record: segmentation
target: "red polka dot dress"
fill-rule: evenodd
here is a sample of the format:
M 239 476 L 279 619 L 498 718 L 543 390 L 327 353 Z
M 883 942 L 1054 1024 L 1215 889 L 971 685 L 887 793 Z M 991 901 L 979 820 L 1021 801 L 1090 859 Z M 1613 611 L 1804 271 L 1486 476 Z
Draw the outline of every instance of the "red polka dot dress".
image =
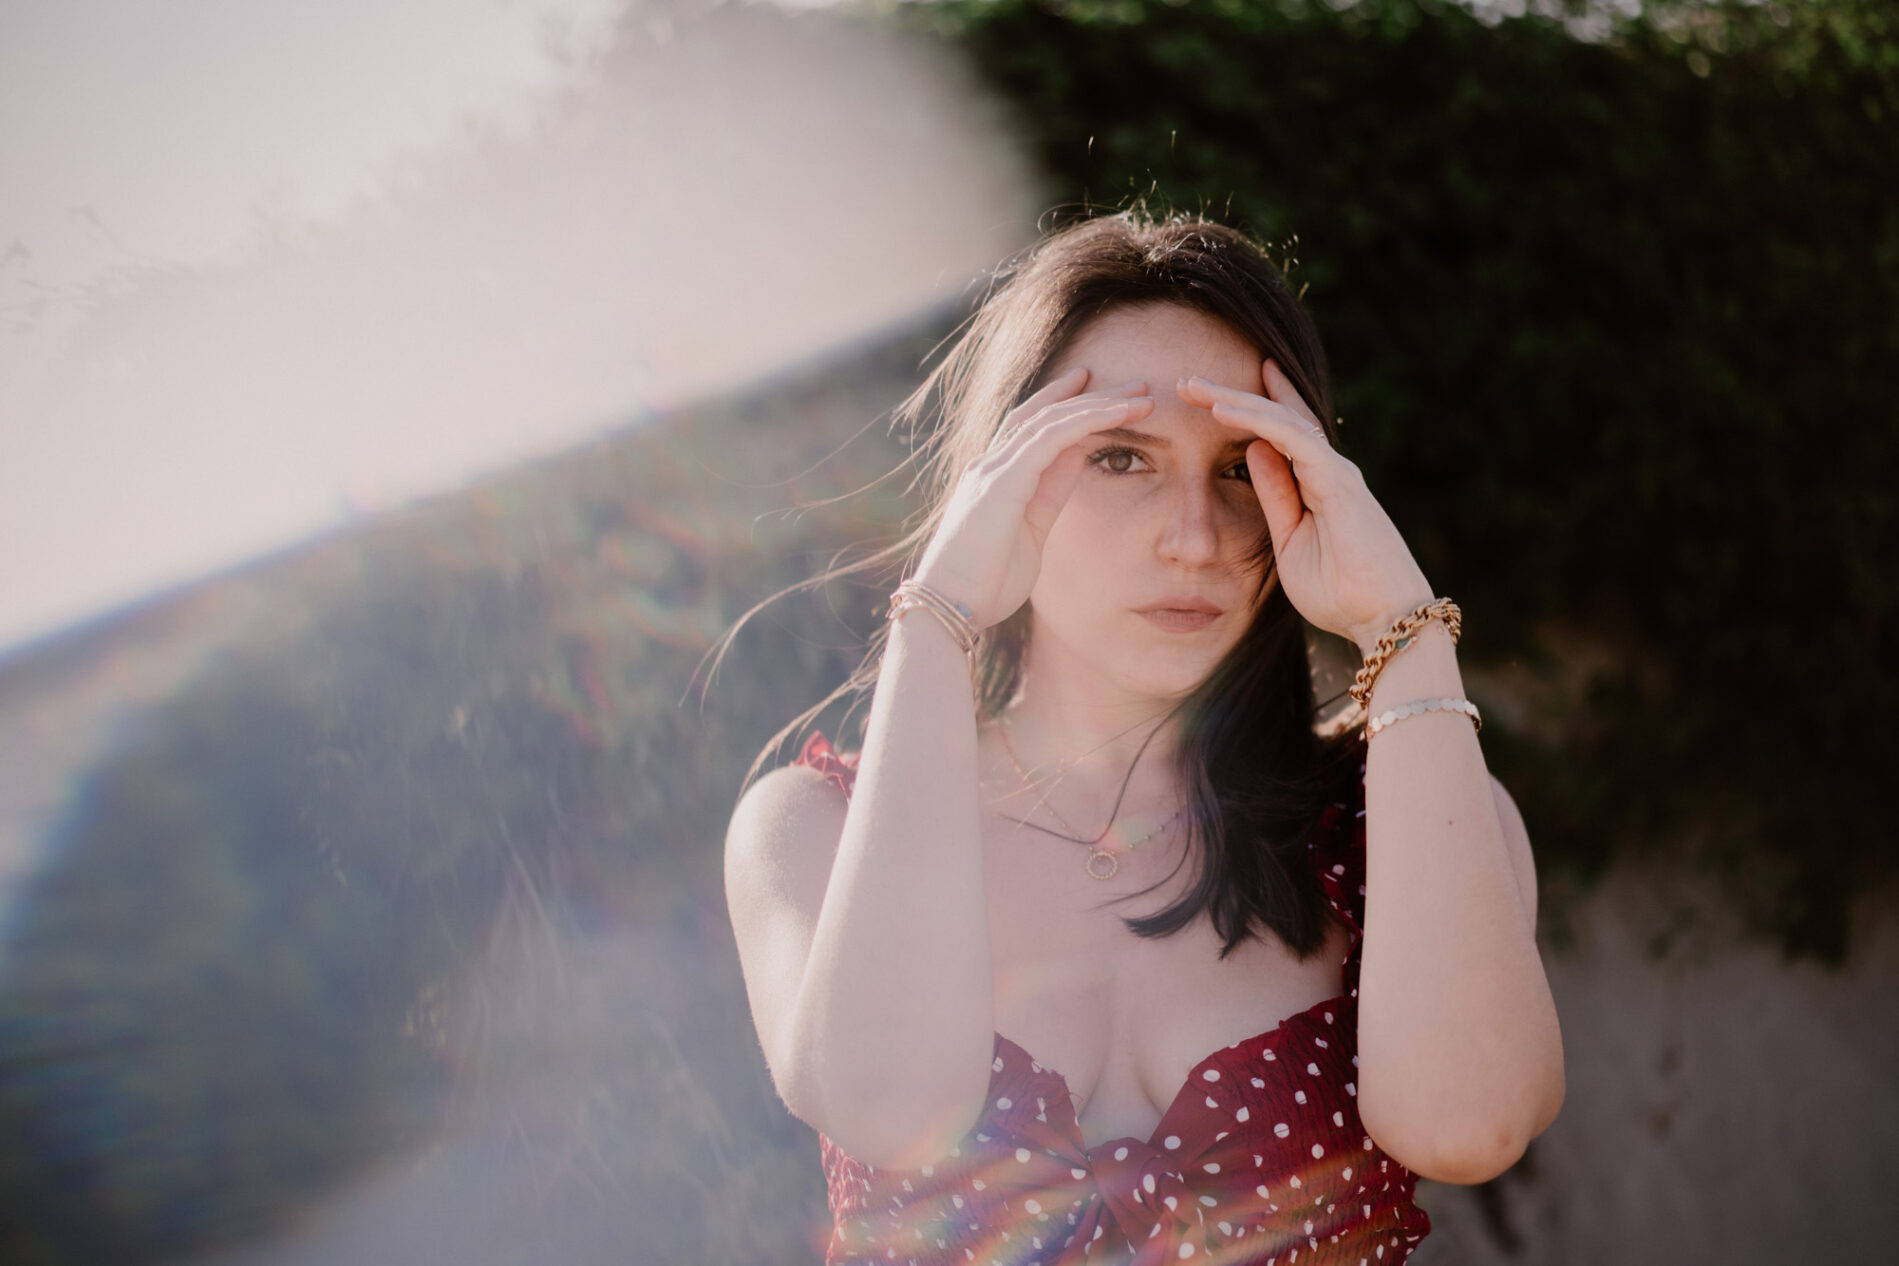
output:
M 819 1135 L 834 1226 L 825 1263 L 913 1263 L 917 1266 L 1045 1266 L 1154 1266 L 1185 1261 L 1256 1266 L 1387 1266 L 1404 1261 L 1429 1230 L 1428 1217 L 1414 1202 L 1415 1175 L 1379 1150 L 1361 1126 L 1356 1109 L 1356 999 L 1363 906 L 1364 833 L 1362 803 L 1330 806 L 1308 847 L 1329 901 L 1353 934 L 1342 968 L 1343 993 L 1288 1018 L 1270 1030 L 1210 1054 L 1194 1067 L 1148 1139 L 1122 1138 L 1084 1147 L 1073 1097 L 1061 1075 L 997 1033 L 986 1110 L 970 1133 L 936 1164 L 913 1170 L 877 1169 L 853 1159 Z M 817 768 L 849 795 L 856 766 L 816 733 L 795 762 Z

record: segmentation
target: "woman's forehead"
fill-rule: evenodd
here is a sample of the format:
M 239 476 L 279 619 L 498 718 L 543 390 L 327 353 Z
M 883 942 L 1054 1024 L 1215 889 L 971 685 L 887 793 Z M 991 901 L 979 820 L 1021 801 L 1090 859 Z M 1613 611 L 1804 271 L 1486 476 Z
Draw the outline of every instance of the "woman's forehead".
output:
M 1166 443 L 1176 440 L 1185 445 L 1243 449 L 1257 435 L 1216 421 L 1208 411 L 1180 400 L 1174 386 L 1181 377 L 1199 375 L 1226 387 L 1261 394 L 1261 356 L 1254 347 L 1223 321 L 1197 310 L 1174 305 L 1157 304 L 1116 309 L 1094 319 L 1075 336 L 1043 377 L 1045 381 L 1079 365 L 1090 369 L 1089 390 L 1106 389 L 1132 379 L 1145 379 L 1156 408 L 1135 427 L 1123 428 Z
M 1078 366 L 1090 369 L 1090 389 L 1105 388 L 1133 378 L 1145 378 L 1156 395 L 1183 376 L 1200 375 L 1223 385 L 1257 393 L 1261 388 L 1259 351 L 1223 321 L 1198 310 L 1171 304 L 1152 304 L 1114 309 L 1086 323 L 1049 365 L 1046 379 Z
M 1161 449 L 1177 448 L 1187 452 L 1207 450 L 1222 454 L 1241 451 L 1259 435 L 1251 431 L 1227 426 L 1215 420 L 1209 412 L 1179 399 L 1171 384 L 1154 390 L 1156 406 L 1148 416 L 1131 425 L 1097 433 L 1099 439 L 1115 439 Z

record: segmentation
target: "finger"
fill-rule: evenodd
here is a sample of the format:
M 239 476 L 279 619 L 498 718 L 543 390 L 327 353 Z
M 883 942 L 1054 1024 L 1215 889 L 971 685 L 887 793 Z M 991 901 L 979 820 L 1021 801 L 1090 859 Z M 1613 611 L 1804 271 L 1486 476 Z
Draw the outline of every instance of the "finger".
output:
M 1297 389 L 1275 360 L 1269 357 L 1262 362 L 1261 378 L 1268 398 L 1283 406 L 1292 408 L 1314 426 L 1322 426 L 1316 414 L 1298 393 Z
M 1091 371 L 1083 367 L 1077 367 L 1059 376 L 1032 394 L 1007 413 L 998 428 L 998 434 L 1005 434 L 1017 429 L 1044 409 L 1069 399 L 1078 398 L 1091 377 Z M 1089 394 L 1094 396 L 1115 397 L 1146 394 L 1147 386 L 1145 380 L 1133 380 L 1110 387 L 1103 388 Z
M 1088 434 L 1147 416 L 1155 406 L 1154 399 L 1144 394 L 1131 394 L 1123 397 L 1094 396 L 1078 398 L 1053 406 L 1023 428 L 1016 447 L 1016 453 L 1042 451 L 1051 454 L 1078 442 Z M 1129 384 L 1145 391 L 1144 384 Z
M 1083 367 L 1077 366 L 1054 378 L 1029 396 L 1006 416 L 1020 414 L 1025 417 L 1054 402 L 1077 394 L 1084 388 L 1090 377 L 1090 371 Z
M 1252 402 L 1214 401 L 1208 409 L 1227 424 L 1252 430 L 1284 451 L 1289 442 L 1304 452 L 1287 452 L 1295 458 L 1337 454 L 1322 428 L 1316 424 L 1284 407 L 1255 397 Z
M 1333 451 L 1322 427 L 1308 414 L 1255 393 L 1228 388 L 1196 376 L 1181 381 L 1176 390 L 1184 401 L 1210 410 L 1224 404 L 1232 412 L 1231 416 L 1245 419 L 1258 418 L 1289 438 L 1298 438 L 1308 441 L 1315 440 L 1328 451 Z M 1245 429 L 1251 429 L 1285 450 L 1276 437 L 1257 426 L 1247 425 Z M 1296 391 L 1290 397 L 1297 401 Z
M 1145 416 L 1153 405 L 1145 380 L 1132 380 L 1103 391 L 1057 401 L 1018 421 L 1014 410 L 1004 424 L 1013 428 L 999 433 L 990 451 L 998 464 L 1005 464 L 1049 428 L 1079 415 L 1095 416 L 1099 410 L 1131 406 L 1122 416 Z
M 1221 424 L 1250 431 L 1272 444 L 1299 468 L 1301 479 L 1322 473 L 1342 460 L 1319 425 L 1290 408 L 1252 393 L 1230 389 L 1197 378 L 1183 381 L 1177 389 L 1184 401 L 1208 409 Z M 1313 490 L 1321 492 L 1329 483 Z
M 1281 555 L 1307 512 L 1291 467 L 1286 458 L 1267 442 L 1258 439 L 1248 446 L 1245 455 L 1253 487 L 1262 507 L 1276 555 Z
M 1040 473 L 1034 490 L 1023 508 L 1023 521 L 1038 544 L 1045 541 L 1055 520 L 1081 480 L 1085 466 L 1085 459 L 1079 448 L 1071 445 L 1060 453 Z
M 1086 466 L 1084 442 L 1090 434 L 1146 417 L 1156 405 L 1152 398 L 1144 395 L 1115 400 L 1100 400 L 1041 427 L 1003 467 L 999 477 L 1021 488 L 1034 481 L 1023 508 L 1023 518 L 1038 542 L 1045 540 L 1057 516 L 1080 482 Z

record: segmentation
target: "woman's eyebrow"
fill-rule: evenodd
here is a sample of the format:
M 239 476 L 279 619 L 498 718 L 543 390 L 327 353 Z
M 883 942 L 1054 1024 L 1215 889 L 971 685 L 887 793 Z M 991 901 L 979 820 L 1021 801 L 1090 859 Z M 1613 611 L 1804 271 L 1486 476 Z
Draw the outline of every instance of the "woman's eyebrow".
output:
M 1119 427 L 1093 433 L 1098 438 L 1158 448 L 1172 448 L 1171 441 L 1164 437 L 1141 432 L 1130 428 Z M 1224 447 L 1229 450 L 1245 450 L 1255 437 L 1249 436 L 1230 440 Z

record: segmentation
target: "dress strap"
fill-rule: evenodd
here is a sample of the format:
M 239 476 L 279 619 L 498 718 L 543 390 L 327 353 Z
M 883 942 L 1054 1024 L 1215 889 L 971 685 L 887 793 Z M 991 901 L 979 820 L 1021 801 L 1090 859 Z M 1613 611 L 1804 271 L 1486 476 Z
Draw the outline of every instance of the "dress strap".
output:
M 807 740 L 799 755 L 791 764 L 815 768 L 849 798 L 853 790 L 860 754 L 854 753 L 847 756 L 838 754 L 822 732 L 814 732 Z

